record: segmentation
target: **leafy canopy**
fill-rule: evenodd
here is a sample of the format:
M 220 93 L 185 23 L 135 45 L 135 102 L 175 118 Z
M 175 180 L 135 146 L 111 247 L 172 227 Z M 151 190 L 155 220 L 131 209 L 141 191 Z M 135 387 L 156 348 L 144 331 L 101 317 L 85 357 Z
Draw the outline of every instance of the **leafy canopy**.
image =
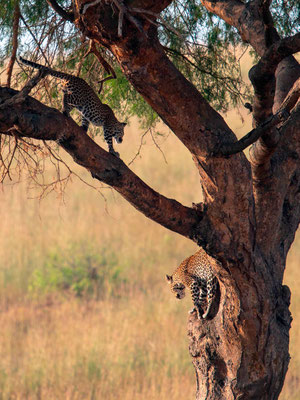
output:
M 247 48 L 242 42 L 236 30 L 206 10 L 199 0 L 185 1 L 175 0 L 162 14 L 162 22 L 158 29 L 159 38 L 169 57 L 176 66 L 200 91 L 213 107 L 220 111 L 225 111 L 230 107 L 248 99 L 249 90 L 242 81 L 239 62 L 240 57 Z M 99 87 L 99 81 L 107 75 L 93 53 L 84 58 L 88 48 L 88 41 L 83 38 L 73 25 L 57 15 L 45 0 L 0 0 L 0 34 L 2 39 L 0 46 L 0 60 L 2 67 L 10 56 L 12 49 L 12 31 L 15 5 L 19 4 L 21 15 L 19 23 L 18 52 L 22 56 L 73 74 L 79 74 L 95 88 Z M 101 95 L 102 100 L 107 103 L 122 117 L 138 116 L 143 127 L 148 128 L 155 124 L 157 116 L 128 82 L 110 54 L 105 49 L 100 49 L 104 57 L 115 70 L 118 79 L 105 82 Z M 300 16 L 300 5 L 298 0 L 286 2 L 275 0 L 272 6 L 274 20 L 281 36 L 295 33 Z M 60 96 L 56 89 L 56 85 L 52 85 L 43 95 L 43 100 L 55 107 L 59 108 Z M 18 85 L 27 76 L 23 73 L 16 74 L 14 85 Z M 66 9 L 70 8 L 71 1 L 59 0 L 59 4 Z

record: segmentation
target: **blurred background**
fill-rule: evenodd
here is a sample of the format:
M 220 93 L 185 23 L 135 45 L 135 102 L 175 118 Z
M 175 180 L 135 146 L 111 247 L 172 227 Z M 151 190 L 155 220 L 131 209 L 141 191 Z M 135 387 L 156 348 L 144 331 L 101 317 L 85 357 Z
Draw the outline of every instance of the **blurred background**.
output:
M 74 164 L 66 154 L 60 155 L 79 177 L 72 173 L 65 188 L 54 184 L 43 199 L 43 189 L 22 175 L 19 182 L 7 180 L 1 189 L 0 214 L 0 399 L 79 399 L 170 400 L 193 399 L 195 392 L 195 376 L 189 353 L 186 327 L 191 301 L 189 296 L 181 302 L 175 299 L 165 281 L 165 273 L 172 273 L 182 260 L 196 251 L 198 247 L 194 243 L 148 220 L 109 188 L 100 186 L 92 180 L 87 172 Z M 174 135 L 161 126 L 159 136 L 140 129 L 133 118 L 126 132 L 123 144 L 115 147 L 127 164 L 132 161 L 131 168 L 156 190 L 187 205 L 202 200 L 198 176 L 190 155 Z M 291 310 L 293 317 L 290 348 L 291 360 L 281 400 L 300 400 L 299 380 L 300 360 L 299 314 L 300 296 L 298 288 L 300 243 L 298 235 L 289 254 L 285 279 L 292 292 Z M 247 110 L 232 110 L 224 116 L 239 136 L 251 129 L 251 122 Z M 50 162 L 46 166 L 43 183 L 56 182 L 57 170 Z M 63 166 L 60 171 L 62 180 L 69 172 Z M 103 146 L 103 140 L 98 137 L 97 141 Z

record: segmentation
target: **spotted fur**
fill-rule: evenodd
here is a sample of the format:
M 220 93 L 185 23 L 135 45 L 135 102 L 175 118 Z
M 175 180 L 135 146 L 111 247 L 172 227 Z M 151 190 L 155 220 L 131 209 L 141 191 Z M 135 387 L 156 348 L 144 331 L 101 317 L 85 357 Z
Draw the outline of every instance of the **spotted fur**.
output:
M 185 291 L 186 287 L 190 289 L 194 307 L 189 313 L 193 313 L 195 310 L 199 319 L 208 317 L 216 292 L 217 284 L 217 279 L 212 270 L 211 265 L 214 261 L 202 248 L 197 253 L 184 260 L 171 276 L 166 275 L 167 280 L 169 283 L 172 291 L 179 300 L 185 297 Z
M 103 126 L 104 134 L 104 138 L 108 145 L 109 152 L 119 157 L 118 153 L 114 151 L 112 140 L 113 137 L 117 143 L 122 143 L 124 134 L 124 128 L 126 124 L 118 121 L 111 108 L 107 105 L 102 103 L 97 95 L 91 87 L 82 79 L 66 73 L 60 72 L 34 62 L 26 60 L 19 56 L 21 62 L 34 68 L 43 71 L 47 75 L 53 76 L 62 80 L 62 89 L 64 94 L 63 99 L 63 112 L 66 116 L 70 116 L 70 111 L 75 107 L 82 115 L 82 128 L 87 132 L 90 121 L 94 125 L 99 126 Z

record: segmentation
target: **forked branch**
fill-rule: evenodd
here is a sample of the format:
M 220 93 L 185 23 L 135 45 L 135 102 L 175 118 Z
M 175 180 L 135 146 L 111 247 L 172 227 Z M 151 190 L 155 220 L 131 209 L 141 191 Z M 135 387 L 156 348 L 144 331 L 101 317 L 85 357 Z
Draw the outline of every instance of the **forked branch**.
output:
M 38 83 L 41 79 L 43 79 L 46 73 L 45 71 L 41 70 L 39 70 L 27 83 L 20 92 L 16 92 L 16 94 L 10 98 L 9 98 L 1 104 L 0 105 L 0 110 L 4 110 L 8 107 L 24 102 L 26 97 L 30 92 Z
M 105 81 L 113 79 L 116 79 L 116 74 L 113 68 L 104 58 L 100 53 L 97 48 L 95 42 L 91 39 L 89 43 L 89 47 L 86 53 L 84 54 L 79 63 L 76 76 L 79 76 L 84 59 L 90 54 L 93 53 L 97 58 L 100 63 L 108 74 L 112 74 L 110 76 L 106 77 L 97 83 L 101 84 L 100 85 L 100 89 L 99 87 L 98 93 L 101 93 L 102 88 Z
M 3 134 L 12 135 L 11 128 L 17 128 L 20 137 L 28 137 L 40 140 L 54 140 L 71 155 L 76 162 L 90 171 L 93 177 L 111 186 L 137 209 L 149 218 L 169 229 L 189 238 L 196 236 L 195 232 L 197 228 L 197 240 L 201 234 L 204 242 L 208 240 L 206 235 L 212 235 L 208 228 L 208 221 L 199 227 L 199 222 L 205 219 L 205 215 L 198 210 L 184 206 L 175 200 L 169 199 L 155 191 L 145 183 L 126 166 L 123 161 L 107 152 L 97 144 L 72 120 L 53 108 L 49 108 L 31 97 L 26 97 L 24 102 L 14 102 L 14 107 L 11 107 L 12 100 L 18 98 L 18 92 L 7 88 L 0 88 L 0 99 L 3 103 L 0 109 L 0 130 Z
M 293 87 L 288 94 L 281 107 L 276 114 L 270 116 L 267 120 L 262 123 L 256 128 L 252 130 L 242 138 L 236 142 L 232 143 L 226 143 L 219 146 L 213 151 L 212 155 L 216 156 L 220 155 L 225 156 L 233 155 L 242 151 L 255 142 L 267 132 L 272 132 L 273 135 L 272 140 L 272 153 L 278 143 L 279 139 L 279 135 L 274 135 L 273 128 L 287 120 L 289 116 L 291 111 L 294 107 L 300 97 L 300 78 L 295 83 Z M 266 155 L 266 149 L 264 149 L 264 155 Z M 260 162 L 262 161 L 260 158 Z
M 255 179 L 261 181 L 267 178 L 270 174 L 270 160 L 274 153 L 281 138 L 280 132 L 272 130 L 268 130 L 268 134 L 261 137 L 250 150 L 250 157 L 253 168 L 253 175 Z M 288 94 L 283 102 L 281 107 L 279 111 L 286 111 L 288 112 L 292 111 L 291 117 L 296 114 L 299 110 L 297 112 L 297 104 L 299 104 L 300 92 L 300 77 L 295 83 L 293 87 Z M 297 148 L 297 142 L 293 145 Z
M 291 37 L 286 38 L 276 42 L 268 49 L 260 60 L 249 72 L 249 77 L 253 86 L 254 90 L 253 117 L 257 126 L 272 114 L 272 110 L 275 90 L 275 74 L 278 64 L 285 58 L 300 51 L 300 33 L 299 33 Z
M 284 121 L 288 118 L 289 114 L 286 110 L 280 110 L 274 115 L 273 115 L 255 129 L 252 130 L 239 140 L 233 143 L 223 144 L 214 151 L 212 155 L 216 156 L 220 155 L 225 156 L 233 155 L 242 151 L 255 142 L 265 133 L 280 123 Z
M 140 23 L 139 22 L 129 11 L 123 0 L 112 0 L 112 3 L 116 6 L 119 11 L 118 22 L 118 36 L 122 38 L 123 32 L 123 26 L 124 16 L 137 28 L 140 33 L 144 34 L 143 29 Z M 84 15 L 90 7 L 95 6 L 101 2 L 101 0 L 93 0 L 95 1 L 88 2 L 81 5 L 80 12 L 79 10 L 80 15 Z

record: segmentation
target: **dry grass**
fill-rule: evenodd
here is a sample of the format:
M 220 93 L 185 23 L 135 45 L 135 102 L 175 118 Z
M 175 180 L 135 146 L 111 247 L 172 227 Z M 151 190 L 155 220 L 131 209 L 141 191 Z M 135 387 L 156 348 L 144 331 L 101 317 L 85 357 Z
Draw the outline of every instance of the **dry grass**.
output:
M 27 198 L 33 192 L 28 192 L 25 183 L 8 187 L 1 193 L 0 268 L 0 399 L 81 399 L 141 399 L 145 400 L 192 399 L 195 391 L 194 372 L 188 354 L 186 332 L 187 312 L 190 300 L 178 302 L 170 296 L 164 277 L 183 259 L 197 249 L 193 243 L 149 221 L 108 189 L 103 189 L 109 208 L 105 211 L 105 202 L 99 194 L 77 180 L 67 188 L 64 198 L 52 194 L 41 203 Z M 190 156 L 179 142 L 172 137 L 159 139 L 167 158 L 167 165 L 148 134 L 148 146 L 142 148 L 141 155 L 133 165 L 134 169 L 157 190 L 186 204 L 199 201 L 201 196 L 197 175 Z M 76 298 L 73 289 L 59 290 L 54 287 L 43 287 L 43 283 L 36 278 L 36 271 L 47 271 L 50 261 L 63 254 L 72 263 L 87 262 L 87 255 L 105 252 L 108 248 L 110 260 L 115 259 L 119 272 L 118 276 L 111 275 L 100 293 Z M 300 369 L 299 343 L 299 307 L 300 297 L 297 292 L 299 249 L 299 239 L 289 257 L 286 279 L 293 293 L 291 306 L 294 318 L 291 334 L 291 363 L 281 400 L 295 400 L 300 398 L 297 373 Z M 127 137 L 120 151 L 128 163 L 139 147 L 135 126 L 126 133 Z M 89 176 L 83 170 L 82 175 L 91 183 Z M 32 285 L 35 278 L 39 287 Z

